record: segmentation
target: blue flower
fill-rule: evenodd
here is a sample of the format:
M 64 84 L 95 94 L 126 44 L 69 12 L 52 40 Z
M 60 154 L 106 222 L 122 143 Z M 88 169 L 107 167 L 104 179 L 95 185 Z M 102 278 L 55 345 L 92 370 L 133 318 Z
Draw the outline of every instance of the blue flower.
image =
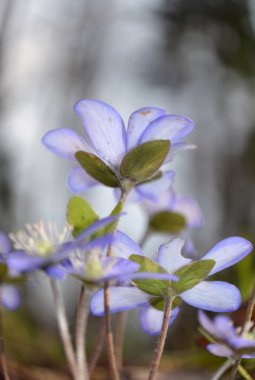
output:
M 224 357 L 232 357 L 234 360 L 240 357 L 245 358 L 255 358 L 255 337 L 254 332 L 245 332 L 241 334 L 237 331 L 239 330 L 234 327 L 232 320 L 228 317 L 224 315 L 220 315 L 211 320 L 200 310 L 198 314 L 200 325 L 213 337 L 216 342 L 207 345 L 207 350 L 213 354 L 217 356 Z
M 206 280 L 199 283 L 190 289 L 178 294 L 179 298 L 190 305 L 205 310 L 217 312 L 224 312 L 236 310 L 241 305 L 241 296 L 239 290 L 233 285 L 226 282 L 218 281 L 208 281 Z M 157 298 L 135 287 L 110 287 L 110 311 L 115 312 L 126 310 L 138 307 L 144 307 L 141 312 L 141 319 L 142 325 L 145 331 L 153 335 L 159 333 L 163 319 L 163 311 L 159 310 L 153 311 L 150 302 L 157 300 Z M 220 271 L 233 265 L 242 259 L 252 251 L 252 244 L 244 238 L 238 237 L 231 237 L 221 241 L 206 253 L 200 260 L 214 260 L 215 264 L 210 272 L 208 276 L 212 275 Z M 182 268 L 187 265 L 191 264 L 193 260 L 182 255 L 182 250 L 186 239 L 176 238 L 167 243 L 160 246 L 157 261 L 170 274 L 174 275 Z M 103 298 L 103 291 L 98 291 L 94 296 L 91 303 L 91 310 L 94 315 L 104 315 Z M 158 297 L 159 302 L 164 300 L 163 294 L 162 297 Z M 178 309 L 174 313 L 175 317 L 178 313 Z
M 142 108 L 132 113 L 129 119 L 127 130 L 125 127 L 123 120 L 117 111 L 109 105 L 101 101 L 90 99 L 82 99 L 74 106 L 74 110 L 81 119 L 85 132 L 84 138 L 71 129 L 66 128 L 62 128 L 49 131 L 42 139 L 43 144 L 51 151 L 66 159 L 75 160 L 75 153 L 79 151 L 83 151 L 91 153 L 97 156 L 102 160 L 119 176 L 119 167 L 124 156 L 131 150 L 139 145 L 152 140 L 171 140 L 171 149 L 164 163 L 168 163 L 177 152 L 187 149 L 193 148 L 195 146 L 183 142 L 183 138 L 191 132 L 194 126 L 193 121 L 186 117 L 178 115 L 166 115 L 163 109 L 155 107 L 148 107 Z M 72 192 L 79 193 L 84 191 L 98 183 L 95 179 L 91 178 L 79 165 L 70 170 L 68 177 L 68 185 Z M 153 184 L 158 182 L 158 186 L 165 188 L 165 183 L 173 174 L 169 171 L 158 180 L 153 181 Z M 150 197 L 151 185 L 139 185 L 140 191 L 146 196 Z
M 0 304 L 6 308 L 10 310 L 15 310 L 20 304 L 20 296 L 18 291 L 15 286 L 11 285 L 12 282 L 14 282 L 15 278 L 12 278 L 8 273 L 8 269 L 5 264 L 7 257 L 11 250 L 11 242 L 7 236 L 4 232 L 0 231 Z
M 100 220 L 92 224 L 86 229 L 74 240 L 70 241 L 69 237 L 70 233 L 70 229 L 66 226 L 61 233 L 58 232 L 55 225 L 51 224 L 50 223 L 47 229 L 42 222 L 32 225 L 27 225 L 25 230 L 20 231 L 16 234 L 9 234 L 14 244 L 15 251 L 10 252 L 7 258 L 7 264 L 11 272 L 15 274 L 26 273 L 40 269 L 53 273 L 52 267 L 58 267 L 59 263 L 66 261 L 76 249 L 80 249 L 84 251 L 97 247 L 105 248 L 111 241 L 113 237 L 109 234 L 93 239 L 92 240 L 93 234 L 120 216 L 112 216 Z M 56 277 L 61 277 L 57 269 L 56 270 Z

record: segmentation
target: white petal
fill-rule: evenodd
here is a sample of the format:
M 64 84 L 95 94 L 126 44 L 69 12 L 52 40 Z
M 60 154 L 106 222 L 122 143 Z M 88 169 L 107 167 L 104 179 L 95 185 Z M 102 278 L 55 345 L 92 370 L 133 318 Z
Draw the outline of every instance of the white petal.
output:
M 164 115 L 166 113 L 163 109 L 155 107 L 146 107 L 138 110 L 132 113 L 130 117 L 128 122 L 127 137 L 127 146 L 128 150 L 130 150 L 137 146 L 140 138 L 142 134 L 147 127 L 151 122 Z
M 75 160 L 75 156 L 74 156 L 77 151 L 84 151 L 91 152 L 91 149 L 82 137 L 77 134 L 74 130 L 66 128 L 60 128 L 58 129 L 52 130 L 45 134 L 45 135 L 42 139 L 42 143 L 51 151 L 56 154 L 64 158 L 68 159 Z
M 101 158 L 114 166 L 118 166 L 126 152 L 126 130 L 122 119 L 118 112 L 111 106 L 101 101 L 90 99 L 82 99 L 74 107 L 75 110 L 82 122 L 86 133 L 91 143 Z
M 231 312 L 235 310 L 240 306 L 241 302 L 241 296 L 239 290 L 233 285 L 226 282 L 214 281 L 211 282 L 203 281 L 191 289 L 183 292 L 180 296 L 184 301 L 192 306 L 205 310 L 216 312 Z
M 151 306 L 146 306 L 140 309 L 140 319 L 142 327 L 145 332 L 150 335 L 156 335 L 160 333 L 161 331 L 163 321 L 164 313 L 163 311 L 158 310 Z M 178 314 L 179 310 L 178 306 L 171 311 L 171 313 L 169 321 L 169 326 L 172 324 Z
M 153 140 L 170 140 L 172 145 L 180 141 L 184 137 L 190 133 L 194 127 L 194 122 L 190 119 L 186 117 L 179 115 L 166 115 L 159 118 L 154 121 L 146 128 L 139 141 L 139 144 L 145 143 L 145 142 Z
M 110 312 L 113 313 L 127 310 L 135 308 L 141 306 L 146 305 L 151 296 L 134 287 L 109 287 L 110 301 Z M 104 315 L 104 290 L 102 289 L 96 292 L 91 301 L 91 312 L 95 315 L 100 316 Z
M 69 188 L 73 193 L 77 193 L 77 194 L 82 192 L 85 191 L 93 186 L 98 185 L 99 183 L 85 172 L 85 170 L 80 167 L 75 167 L 70 170 L 70 171 L 68 175 L 67 182 Z
M 158 260 L 161 266 L 162 265 L 169 273 L 174 274 L 177 270 L 185 265 L 187 265 L 192 262 L 192 260 L 184 257 L 181 253 L 185 243 L 185 239 L 180 238 L 177 238 L 173 239 L 169 242 L 160 246 L 159 248 L 158 255 Z
M 251 252 L 253 248 L 252 244 L 247 240 L 241 237 L 230 237 L 219 242 L 210 250 L 204 255 L 202 259 L 211 259 L 216 262 L 213 268 L 210 273 L 210 275 L 229 267 L 241 260 Z

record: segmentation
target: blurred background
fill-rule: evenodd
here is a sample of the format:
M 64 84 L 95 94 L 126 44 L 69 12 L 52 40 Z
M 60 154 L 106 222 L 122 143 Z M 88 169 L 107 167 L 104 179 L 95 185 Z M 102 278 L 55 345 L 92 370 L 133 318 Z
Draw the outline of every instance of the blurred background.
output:
M 255 0 L 161 0 L 156 2 L 152 0 L 109 1 L 97 0 L 54 0 L 1 0 L 0 6 L 0 228 L 5 231 L 14 231 L 39 219 L 54 220 L 60 227 L 65 221 L 66 203 L 71 195 L 66 186 L 66 176 L 70 164 L 50 154 L 39 141 L 48 130 L 60 127 L 72 127 L 81 132 L 81 126 L 71 107 L 80 98 L 97 98 L 114 106 L 127 122 L 130 113 L 143 106 L 159 106 L 171 113 L 187 115 L 196 121 L 196 128 L 188 140 L 198 146 L 198 150 L 185 153 L 174 160 L 173 167 L 177 172 L 175 186 L 178 191 L 195 197 L 203 210 L 206 225 L 192 236 L 200 250 L 204 252 L 219 240 L 230 235 L 243 235 L 254 241 L 255 216 L 254 177 L 255 151 Z M 52 359 L 53 346 L 61 366 L 62 361 L 48 289 L 44 279 L 36 277 L 31 279 L 25 291 L 26 295 L 23 308 L 18 314 L 6 313 L 6 330 L 7 347 L 13 359 L 24 363 L 53 366 L 57 362 Z M 174 326 L 170 336 L 168 347 L 170 354 L 193 346 L 194 328 L 196 323 L 193 310 L 183 311 L 183 321 Z M 156 341 L 140 332 L 135 313 L 132 328 L 135 332 L 126 347 L 128 362 L 145 363 L 150 358 L 152 344 Z M 240 286 L 245 300 L 249 294 L 254 263 L 251 258 L 235 270 L 226 272 L 226 277 Z M 121 228 L 138 241 L 143 232 L 143 216 L 131 205 L 130 211 Z M 109 189 L 90 192 L 86 195 L 103 217 L 111 210 L 114 202 Z M 72 315 L 72 286 L 65 291 Z M 133 344 L 145 351 L 139 360 L 132 350 Z M 203 364 L 201 357 L 186 361 L 191 365 Z M 187 339 L 171 339 L 171 334 L 181 335 Z M 135 215 L 138 222 L 129 227 Z

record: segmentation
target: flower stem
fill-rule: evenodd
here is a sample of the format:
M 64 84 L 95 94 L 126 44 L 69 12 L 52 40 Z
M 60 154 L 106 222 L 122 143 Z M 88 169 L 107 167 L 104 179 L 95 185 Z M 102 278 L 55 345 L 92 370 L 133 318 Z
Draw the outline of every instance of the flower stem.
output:
M 79 379 L 84 380 L 89 380 L 87 361 L 85 353 L 85 340 L 87 323 L 88 315 L 88 307 L 89 307 L 84 286 L 82 285 L 81 287 L 79 300 L 77 309 L 76 324 L 76 340 L 75 338 L 76 346 L 76 351 L 77 363 L 79 375 Z
M 242 329 L 241 333 L 245 332 L 246 327 L 248 327 L 250 320 L 251 322 L 252 316 L 255 300 L 255 284 L 254 284 L 252 292 L 248 305 L 245 318 Z M 231 372 L 229 380 L 234 380 L 236 376 L 238 369 L 239 366 L 241 362 L 241 358 L 238 358 L 235 362 Z
M 91 356 L 91 358 L 89 364 L 89 374 L 91 374 L 96 366 L 96 365 L 101 353 L 104 341 L 105 331 L 105 323 L 104 318 L 102 318 L 102 322 L 98 335 L 94 350 Z
M 51 278 L 50 281 L 54 302 L 56 313 L 59 330 L 65 353 L 68 363 L 70 369 L 73 377 L 75 380 L 78 379 L 77 372 L 77 365 L 73 347 L 69 330 L 66 316 L 64 303 L 59 283 Z
M 3 330 L 3 316 L 2 309 L 0 306 L 0 359 L 2 371 L 3 377 L 4 380 L 10 380 L 10 378 L 9 374 L 6 360 L 4 343 Z
M 127 314 L 125 312 L 121 312 L 117 314 L 116 319 L 115 339 L 115 348 L 117 363 L 119 369 L 121 369 L 123 365 L 123 348 L 125 331 Z
M 224 373 L 232 366 L 233 360 L 229 358 L 229 359 L 226 360 L 223 364 L 217 371 L 211 379 L 212 380 L 219 380 Z
M 161 331 L 161 333 L 159 337 L 157 345 L 152 362 L 152 363 L 149 375 L 148 380 L 155 380 L 156 378 L 162 354 L 163 354 L 164 347 L 168 329 L 169 324 L 169 320 L 173 301 L 173 297 L 168 297 L 166 301 L 163 320 Z

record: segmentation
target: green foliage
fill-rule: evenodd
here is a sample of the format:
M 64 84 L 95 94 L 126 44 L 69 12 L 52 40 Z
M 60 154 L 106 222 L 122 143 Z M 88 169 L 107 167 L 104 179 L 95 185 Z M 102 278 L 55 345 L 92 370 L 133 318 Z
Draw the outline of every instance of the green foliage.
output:
M 170 288 L 171 282 L 167 280 L 151 279 L 143 279 L 141 280 L 133 280 L 133 283 L 136 287 L 145 292 L 152 295 L 161 296 L 166 293 L 166 291 Z M 139 255 L 133 254 L 128 259 L 132 261 L 138 263 L 140 267 L 138 272 L 161 273 L 168 273 L 166 269 L 165 269 L 156 262 L 147 257 Z
M 69 224 L 73 227 L 73 231 L 72 231 L 74 238 L 78 235 L 85 229 L 90 225 L 95 222 L 99 219 L 98 216 L 89 203 L 84 199 L 78 196 L 73 196 L 70 200 L 67 206 L 67 219 Z
M 151 306 L 160 311 L 164 311 L 165 307 L 165 299 L 162 297 L 154 297 L 150 299 L 149 302 L 151 305 Z M 175 297 L 173 301 L 172 309 L 173 309 L 178 306 L 182 303 L 182 299 L 179 297 Z
M 248 255 L 235 266 L 235 268 L 237 275 L 237 285 L 241 293 L 242 297 L 243 300 L 247 300 L 250 296 L 254 285 L 255 271 L 254 262 L 254 258 L 252 254 Z
M 192 288 L 206 278 L 214 266 L 216 261 L 212 260 L 199 260 L 201 261 L 192 262 L 192 263 L 185 266 L 176 271 L 175 274 L 179 277 L 179 281 L 173 284 L 173 286 L 177 294 L 180 294 Z
M 137 183 L 143 182 L 148 179 L 156 173 L 163 163 L 169 151 L 170 147 L 170 141 L 166 140 L 156 140 L 147 142 L 138 146 L 129 152 L 124 158 L 121 164 L 120 169 L 120 173 L 123 178 L 129 178 L 132 182 Z
M 104 163 L 101 159 L 94 155 L 93 154 L 82 151 L 78 151 L 75 155 L 76 158 L 79 163 L 86 172 L 92 177 L 106 186 L 115 188 L 120 186 L 119 181 L 116 175 L 112 169 Z
M 167 211 L 162 211 L 153 215 L 150 220 L 149 224 L 150 228 L 158 232 L 160 232 L 172 234 L 178 234 L 182 232 L 185 228 L 186 226 L 186 221 L 184 217 L 180 214 L 175 212 Z

